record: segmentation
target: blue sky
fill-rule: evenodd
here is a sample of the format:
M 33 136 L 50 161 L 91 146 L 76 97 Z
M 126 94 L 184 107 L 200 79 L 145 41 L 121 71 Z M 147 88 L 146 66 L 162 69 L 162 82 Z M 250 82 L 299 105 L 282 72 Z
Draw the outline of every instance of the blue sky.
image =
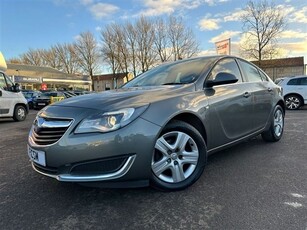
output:
M 232 44 L 232 54 L 238 54 L 238 46 L 242 39 L 242 24 L 239 20 L 240 15 L 248 0 L 133 0 L 115 0 L 111 1 L 107 0 L 0 0 L 0 48 L 6 59 L 17 57 L 31 48 L 35 49 L 40 48 L 47 48 L 58 43 L 72 43 L 77 36 L 82 32 L 89 31 L 95 34 L 97 40 L 100 41 L 100 30 L 106 25 L 113 22 L 124 22 L 128 20 L 134 20 L 142 14 L 150 17 L 159 16 L 166 17 L 169 15 L 177 15 L 182 16 L 185 24 L 192 28 L 197 38 L 200 42 L 201 54 L 215 54 L 215 49 L 214 42 L 223 39 L 231 38 Z M 282 9 L 286 16 L 287 20 L 287 27 L 285 31 L 281 36 L 279 45 L 281 50 L 282 57 L 305 56 L 305 63 L 307 63 L 307 5 L 306 0 L 275 0 L 275 4 Z

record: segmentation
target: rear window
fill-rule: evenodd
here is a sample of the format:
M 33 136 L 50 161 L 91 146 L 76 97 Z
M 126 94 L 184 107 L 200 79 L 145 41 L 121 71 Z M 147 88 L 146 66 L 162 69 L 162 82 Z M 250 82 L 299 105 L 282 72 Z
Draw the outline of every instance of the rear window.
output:
M 307 85 L 307 78 L 301 78 L 300 86 L 301 85 Z

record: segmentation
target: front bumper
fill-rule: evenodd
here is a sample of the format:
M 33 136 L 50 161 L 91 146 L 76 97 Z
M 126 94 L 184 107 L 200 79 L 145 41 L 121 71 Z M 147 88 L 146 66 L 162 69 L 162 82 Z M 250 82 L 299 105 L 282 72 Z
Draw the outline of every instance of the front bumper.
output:
M 69 169 L 67 173 L 58 174 L 54 174 L 50 172 L 47 171 L 46 168 L 39 166 L 39 165 L 32 162 L 32 168 L 37 172 L 43 175 L 53 178 L 57 179 L 58 181 L 67 182 L 93 182 L 109 180 L 120 178 L 126 174 L 128 172 L 132 165 L 136 157 L 137 156 L 133 155 L 128 157 L 124 164 L 114 172 L 107 172 L 99 174 L 92 174 L 86 175 L 76 174 L 72 174 L 70 170 Z
M 30 147 L 36 150 L 44 151 L 46 160 L 46 167 L 32 162 L 32 166 L 35 171 L 46 176 L 54 178 L 60 181 L 69 182 L 87 183 L 94 182 L 123 182 L 148 180 L 151 175 L 151 160 L 156 138 L 160 131 L 161 127 L 145 120 L 140 117 L 125 127 L 115 131 L 107 133 L 74 134 L 74 130 L 81 119 L 77 117 L 74 122 L 67 130 L 63 136 L 54 144 L 43 146 L 38 145 L 33 141 L 31 137 L 33 129 L 30 131 L 28 143 Z M 80 111 L 72 111 L 73 114 L 80 114 L 80 117 L 84 117 L 84 113 Z

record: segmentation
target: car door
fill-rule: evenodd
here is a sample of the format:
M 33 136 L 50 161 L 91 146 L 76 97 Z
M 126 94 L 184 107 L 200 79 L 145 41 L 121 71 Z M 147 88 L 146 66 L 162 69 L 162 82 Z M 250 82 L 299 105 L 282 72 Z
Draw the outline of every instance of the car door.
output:
M 274 106 L 273 103 L 273 88 L 274 86 L 272 82 L 270 82 L 265 74 L 255 66 L 243 60 L 238 59 L 238 62 L 243 74 L 244 78 L 248 85 L 249 90 L 252 94 L 253 108 L 251 111 L 250 120 L 251 124 L 253 124 L 251 131 L 257 131 L 265 127 L 265 126 L 268 121 L 271 112 Z
M 235 59 L 231 58 L 226 58 L 219 61 L 212 70 L 207 80 L 214 80 L 215 76 L 220 72 L 226 72 L 235 75 L 238 80 L 236 83 L 216 86 L 209 88 L 205 88 L 205 93 L 208 99 L 209 107 L 209 130 L 210 140 L 208 148 L 214 150 L 214 148 L 233 142 L 238 139 L 247 135 L 251 132 L 252 125 L 250 119 L 253 107 L 251 94 L 242 79 L 241 73 Z
M 307 77 L 302 77 L 301 79 L 300 77 L 300 82 L 298 83 L 300 83 L 297 89 L 300 94 L 301 95 L 303 96 L 304 104 L 307 104 Z

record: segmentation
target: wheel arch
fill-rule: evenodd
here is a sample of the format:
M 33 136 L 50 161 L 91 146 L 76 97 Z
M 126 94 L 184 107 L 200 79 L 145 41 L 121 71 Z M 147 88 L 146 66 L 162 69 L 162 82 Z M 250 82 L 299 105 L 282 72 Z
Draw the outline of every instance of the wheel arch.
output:
M 289 96 L 291 95 L 298 96 L 303 104 L 304 104 L 304 99 L 302 95 L 298 93 L 292 92 L 290 93 L 289 93 L 285 95 L 284 94 L 284 99 Z
M 278 105 L 282 107 L 284 114 L 286 110 L 286 108 L 285 104 L 283 100 L 279 100 L 276 105 Z
M 26 114 L 28 114 L 29 110 L 28 112 L 28 108 L 25 104 L 21 103 L 17 103 L 14 107 L 14 112 L 17 106 L 21 106 L 24 107 L 25 111 L 26 109 Z
M 175 120 L 177 120 L 185 122 L 191 125 L 200 132 L 201 135 L 206 144 L 207 144 L 207 132 L 205 127 L 203 123 L 199 117 L 192 113 L 184 112 L 186 113 L 182 113 L 178 114 L 169 120 L 165 125 L 166 125 Z

